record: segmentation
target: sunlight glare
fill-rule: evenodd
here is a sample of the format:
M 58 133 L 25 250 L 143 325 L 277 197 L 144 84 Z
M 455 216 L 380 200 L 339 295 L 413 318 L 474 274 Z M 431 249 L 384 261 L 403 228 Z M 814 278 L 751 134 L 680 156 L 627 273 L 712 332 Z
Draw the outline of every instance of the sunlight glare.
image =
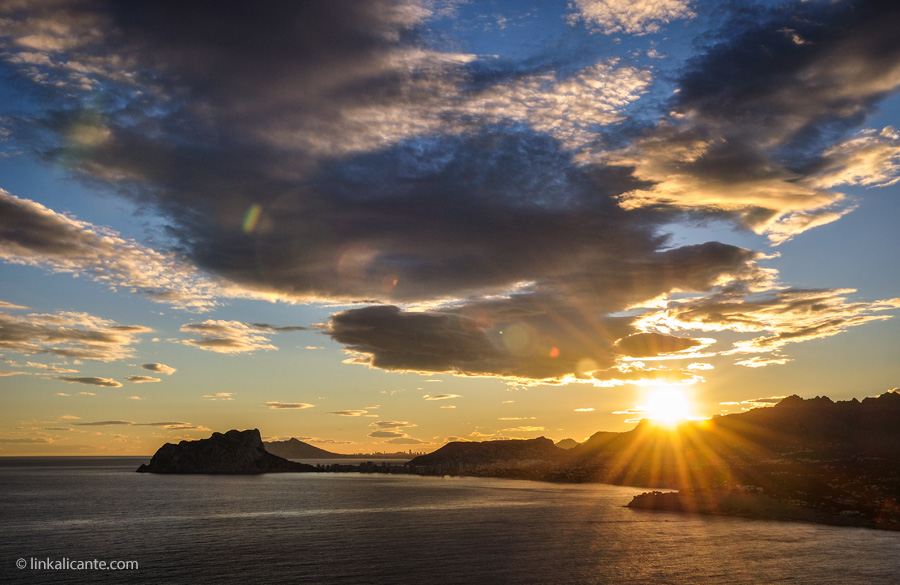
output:
M 674 426 L 689 418 L 691 409 L 689 400 L 684 390 L 675 386 L 658 386 L 651 390 L 645 397 L 645 404 L 643 408 L 649 418 L 660 424 L 667 426 Z

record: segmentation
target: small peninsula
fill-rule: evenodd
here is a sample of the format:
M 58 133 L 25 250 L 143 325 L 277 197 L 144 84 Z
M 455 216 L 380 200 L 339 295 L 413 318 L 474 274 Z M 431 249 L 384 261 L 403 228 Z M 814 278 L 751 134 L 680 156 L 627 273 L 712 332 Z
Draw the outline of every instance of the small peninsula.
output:
M 149 464 L 142 464 L 136 472 L 168 474 L 251 474 L 297 472 L 317 472 L 317 467 L 288 460 L 270 453 L 265 450 L 258 428 L 243 431 L 231 430 L 225 433 L 214 432 L 210 438 L 193 441 L 182 441 L 177 444 L 165 443 L 153 456 Z

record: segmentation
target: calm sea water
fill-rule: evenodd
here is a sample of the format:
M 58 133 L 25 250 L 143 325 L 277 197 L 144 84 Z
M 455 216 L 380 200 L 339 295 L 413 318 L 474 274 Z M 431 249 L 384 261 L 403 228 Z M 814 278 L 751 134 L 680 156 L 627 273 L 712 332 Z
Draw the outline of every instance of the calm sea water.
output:
M 7 583 L 109 583 L 224 584 L 251 583 L 372 584 L 725 584 L 900 584 L 900 533 L 807 524 L 710 517 L 695 517 L 631 510 L 623 506 L 642 489 L 597 485 L 564 485 L 506 480 L 342 474 L 278 474 L 259 476 L 168 476 L 133 473 L 142 459 L 66 458 L 0 459 L 0 581 Z M 123 571 L 16 569 L 16 561 L 77 560 L 138 561 L 139 569 Z

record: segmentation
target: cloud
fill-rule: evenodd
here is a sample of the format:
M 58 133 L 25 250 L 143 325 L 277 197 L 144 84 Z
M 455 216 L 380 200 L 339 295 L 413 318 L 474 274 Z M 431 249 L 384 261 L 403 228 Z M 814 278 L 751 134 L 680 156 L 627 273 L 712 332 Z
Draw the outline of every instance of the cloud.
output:
M 199 339 L 192 339 L 182 340 L 181 343 L 209 351 L 227 354 L 250 353 L 261 350 L 265 351 L 278 349 L 269 342 L 268 332 L 273 331 L 271 325 L 264 328 L 238 321 L 218 320 L 208 320 L 203 322 L 186 324 L 181 327 L 181 332 L 201 335 Z
M 217 393 L 204 395 L 202 397 L 209 400 L 229 401 L 233 400 L 234 393 L 224 392 Z
M 111 387 L 115 388 L 122 387 L 122 384 L 114 379 L 98 377 L 76 377 L 58 376 L 53 379 L 55 379 L 71 383 L 75 383 L 100 386 L 105 387 Z
M 0 443 L 7 444 L 48 444 L 53 443 L 53 439 L 48 437 L 28 438 L 30 437 L 22 437 L 18 438 L 0 438 Z
M 648 357 L 681 352 L 700 346 L 709 345 L 702 340 L 686 338 L 649 332 L 650 333 L 636 333 L 620 339 L 615 342 L 615 347 L 625 355 L 632 357 Z
M 335 415 L 350 417 L 358 417 L 366 414 L 369 412 L 366 410 L 341 410 L 339 411 L 334 411 L 327 413 Z
M 746 400 L 737 402 L 723 402 L 718 404 L 724 406 L 740 406 L 742 411 L 758 408 L 772 407 L 783 400 L 786 396 L 776 396 L 774 397 L 770 397 Z
M 758 356 L 735 361 L 736 366 L 737 365 L 753 368 L 765 367 L 771 365 L 782 365 L 794 360 L 786 357 L 772 357 L 766 358 Z
M 504 432 L 533 432 L 546 431 L 545 427 L 539 426 L 519 426 L 521 427 L 510 428 L 501 430 Z
M 103 420 L 90 422 L 72 423 L 77 426 L 145 426 L 158 427 L 170 430 L 211 430 L 201 425 L 193 425 L 190 423 L 173 421 L 142 423 L 124 420 Z
M 34 313 L 21 316 L 16 316 L 0 311 L 0 349 L 31 355 L 48 354 L 63 358 L 76 359 L 86 359 L 109 362 L 131 357 L 135 351 L 130 346 L 138 341 L 137 336 L 152 329 L 135 325 L 119 325 L 114 322 L 84 313 L 70 312 L 58 312 L 54 314 L 42 314 Z
M 266 402 L 266 404 L 269 409 L 299 409 L 314 408 L 315 405 L 304 403 L 273 402 Z
M 114 289 L 123 287 L 157 302 L 169 304 L 176 308 L 203 311 L 217 305 L 216 296 L 225 294 L 210 280 L 202 276 L 190 265 L 176 258 L 174 254 L 159 252 L 122 237 L 114 231 L 68 217 L 31 200 L 18 198 L 0 188 L 0 260 L 7 263 L 34 266 L 53 272 L 87 276 Z
M 125 380 L 134 383 L 148 383 L 159 382 L 162 381 L 158 378 L 148 376 L 141 376 L 133 375 L 125 378 Z
M 25 365 L 29 367 L 47 371 L 55 373 L 77 373 L 78 370 L 70 368 L 62 367 L 58 365 L 53 365 L 34 362 L 28 361 Z
M 369 432 L 368 436 L 374 438 L 406 438 L 407 434 L 399 431 L 374 431 L 370 433 Z
M 606 58 L 608 41 L 578 30 L 579 55 L 557 53 L 516 60 L 441 50 L 429 25 L 438 13 L 413 0 L 350 0 L 341 3 L 231 4 L 214 15 L 187 4 L 60 3 L 0 10 L 0 58 L 9 76 L 32 81 L 35 96 L 2 126 L 34 153 L 136 201 L 164 222 L 171 252 L 154 250 L 7 193 L 1 199 L 10 219 L 0 244 L 7 260 L 80 274 L 191 310 L 206 310 L 225 298 L 246 297 L 306 302 L 368 304 L 333 314 L 321 328 L 351 353 L 349 361 L 387 370 L 499 377 L 518 384 L 582 381 L 603 385 L 698 381 L 700 369 L 627 364 L 628 359 L 687 358 L 712 346 L 685 332 L 730 333 L 741 319 L 756 320 L 756 336 L 731 350 L 759 354 L 883 317 L 890 300 L 857 309 L 845 298 L 834 325 L 794 311 L 805 330 L 754 304 L 781 293 L 776 272 L 760 265 L 772 256 L 719 242 L 681 246 L 665 235 L 674 223 L 723 218 L 780 243 L 851 212 L 856 202 L 837 190 L 841 185 L 888 186 L 897 181 L 898 139 L 893 127 L 855 132 L 880 100 L 900 87 L 898 13 L 872 2 L 803 2 L 769 10 L 726 7 L 703 22 L 705 39 L 676 69 L 641 69 L 640 58 Z M 693 15 L 689 2 L 576 0 L 570 19 L 607 34 L 646 34 Z M 233 321 L 206 321 L 184 325 L 185 345 L 230 354 L 274 349 L 272 334 L 303 328 Z M 98 105 L 94 90 L 101 85 L 110 107 Z M 723 317 L 703 309 L 724 302 Z M 659 97 L 672 83 L 679 92 Z
M 441 405 L 440 408 L 443 409 L 454 409 L 457 407 L 454 405 Z
M 640 323 L 642 327 L 668 331 L 692 330 L 711 331 L 727 331 L 746 334 L 760 334 L 749 339 L 736 341 L 725 354 L 778 352 L 787 345 L 833 336 L 855 326 L 891 318 L 886 312 L 900 308 L 900 298 L 870 302 L 850 302 L 847 297 L 854 289 L 788 289 L 780 291 L 752 295 L 738 290 L 682 301 L 671 301 L 664 310 L 650 313 L 642 317 Z M 765 360 L 746 360 L 740 364 L 752 367 L 789 361 L 784 355 Z
M 440 394 L 438 395 L 425 395 L 422 397 L 426 400 L 444 400 L 448 399 L 459 398 L 463 396 L 456 394 Z
M 574 0 L 573 5 L 576 11 L 570 18 L 570 23 L 574 24 L 580 20 L 606 34 L 622 33 L 640 35 L 658 32 L 663 24 L 676 19 L 692 18 L 696 15 L 690 10 L 689 2 L 682 0 Z
M 855 207 L 842 192 L 828 190 L 839 185 L 890 185 L 898 176 L 896 130 L 865 130 L 854 138 L 844 139 L 845 131 L 859 124 L 881 98 L 900 87 L 900 44 L 894 32 L 900 18 L 895 10 L 886 10 L 877 2 L 838 3 L 798 3 L 756 19 L 732 20 L 733 34 L 691 61 L 679 82 L 679 91 L 672 101 L 671 113 L 655 128 L 621 150 L 604 152 L 597 160 L 633 168 L 633 177 L 650 184 L 619 195 L 625 208 L 665 208 L 727 216 L 778 244 L 814 227 L 833 222 Z
M 587 408 L 577 408 L 576 407 L 575 412 L 594 412 L 595 410 L 595 408 L 591 407 Z
M 263 323 L 248 323 L 247 325 L 263 330 L 267 330 L 275 332 L 286 332 L 301 331 L 309 329 L 303 326 L 277 326 L 269 324 Z
M 602 279 L 602 272 L 582 276 L 585 281 L 577 288 L 567 288 L 568 300 L 537 287 L 505 297 L 471 301 L 428 310 L 405 311 L 396 306 L 382 305 L 344 311 L 334 314 L 326 327 L 326 333 L 353 353 L 350 362 L 390 370 L 501 377 L 526 383 L 535 380 L 559 383 L 572 380 L 599 381 L 622 378 L 622 372 L 612 372 L 624 350 L 640 356 L 653 349 L 667 352 L 708 346 L 713 340 L 690 340 L 640 331 L 638 318 L 610 317 L 608 313 L 628 308 L 640 300 L 657 297 L 674 290 L 704 290 L 720 282 L 746 282 L 751 289 L 768 284 L 768 275 L 755 265 L 753 252 L 717 244 L 707 244 L 676 249 L 656 256 L 637 265 L 607 270 L 611 281 L 630 283 L 615 290 L 595 288 L 586 283 Z M 671 274 L 671 278 L 661 279 L 658 273 Z
M 379 420 L 379 421 L 371 423 L 370 426 L 376 427 L 380 429 L 390 429 L 409 428 L 419 426 L 405 421 L 383 421 Z
M 168 375 L 171 375 L 177 371 L 177 369 L 160 363 L 146 363 L 142 364 L 141 368 L 145 370 L 156 372 Z

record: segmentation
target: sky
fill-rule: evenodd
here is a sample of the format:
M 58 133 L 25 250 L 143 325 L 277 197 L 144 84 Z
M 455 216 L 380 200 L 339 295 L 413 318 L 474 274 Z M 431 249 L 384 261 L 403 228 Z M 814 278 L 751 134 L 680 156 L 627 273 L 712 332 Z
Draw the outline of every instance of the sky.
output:
M 628 431 L 649 409 L 648 397 L 663 390 L 684 393 L 696 418 L 738 412 L 794 394 L 844 400 L 878 395 L 900 384 L 900 235 L 900 5 L 893 1 L 831 0 L 788 1 L 612 0 L 521 1 L 347 0 L 340 2 L 108 2 L 92 0 L 1 1 L 0 11 L 0 455 L 150 455 L 162 444 L 235 428 L 258 428 L 268 440 L 295 437 L 335 452 L 430 451 L 449 441 L 547 437 L 582 440 L 597 431 Z

